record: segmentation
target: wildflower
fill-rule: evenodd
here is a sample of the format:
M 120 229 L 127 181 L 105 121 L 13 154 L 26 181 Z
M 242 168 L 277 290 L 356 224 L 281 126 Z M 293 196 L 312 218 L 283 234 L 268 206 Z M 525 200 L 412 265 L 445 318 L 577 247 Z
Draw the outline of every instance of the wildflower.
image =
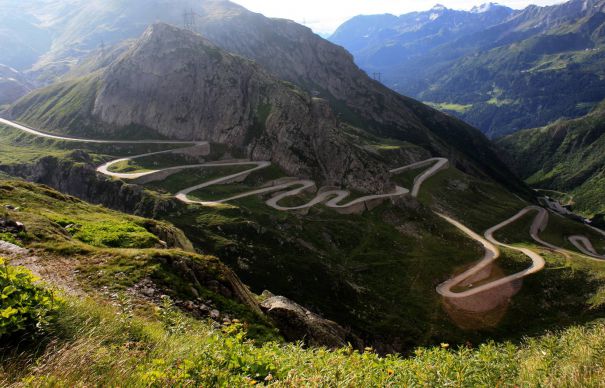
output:
M 271 375 L 273 374 L 268 374 L 265 378 L 264 380 L 267 381 L 271 381 L 275 378 Z
M 391 369 L 387 369 L 387 373 L 390 377 L 391 376 L 395 373 L 395 371 Z
M 447 343 L 441 343 L 441 348 L 446 349 L 447 349 L 451 346 Z

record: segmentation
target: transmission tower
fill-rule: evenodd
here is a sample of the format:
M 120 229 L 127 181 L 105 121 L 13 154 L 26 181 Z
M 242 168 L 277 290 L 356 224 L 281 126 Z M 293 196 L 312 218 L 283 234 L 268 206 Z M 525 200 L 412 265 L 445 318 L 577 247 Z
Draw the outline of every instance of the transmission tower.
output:
M 374 72 L 373 75 L 374 80 L 378 81 L 379 82 L 383 82 L 381 81 L 382 75 L 382 73 L 380 72 Z
M 186 9 L 183 14 L 183 28 L 190 31 L 195 32 L 197 32 L 196 17 L 197 15 L 192 9 L 188 11 Z

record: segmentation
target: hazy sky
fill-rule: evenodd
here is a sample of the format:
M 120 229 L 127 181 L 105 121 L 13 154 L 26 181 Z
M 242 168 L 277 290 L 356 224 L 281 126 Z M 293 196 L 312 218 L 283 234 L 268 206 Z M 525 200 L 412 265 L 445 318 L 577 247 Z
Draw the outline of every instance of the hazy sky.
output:
M 258 12 L 270 17 L 280 17 L 294 20 L 311 28 L 316 32 L 324 35 L 332 32 L 342 23 L 355 15 L 364 14 L 373 14 L 390 13 L 398 15 L 406 12 L 427 10 L 437 3 L 442 4 L 449 8 L 458 9 L 470 9 L 475 5 L 490 1 L 474 0 L 231 0 L 253 11 Z M 529 4 L 548 5 L 565 2 L 562 0 L 502 0 L 497 2 L 513 8 L 523 8 Z

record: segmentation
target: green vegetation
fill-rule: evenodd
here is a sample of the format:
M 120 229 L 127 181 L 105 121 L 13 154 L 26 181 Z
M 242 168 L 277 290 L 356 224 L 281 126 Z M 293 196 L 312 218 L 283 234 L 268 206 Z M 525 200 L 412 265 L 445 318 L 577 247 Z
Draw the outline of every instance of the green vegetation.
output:
M 8 336 L 16 334 L 28 334 L 39 330 L 47 325 L 58 306 L 53 293 L 34 284 L 37 279 L 28 271 L 22 268 L 8 266 L 4 258 L 0 258 L 0 338 L 6 340 Z
M 474 106 L 471 104 L 460 104 L 443 102 L 439 103 L 431 102 L 424 102 L 428 105 L 438 110 L 454 112 L 462 114 L 466 112 Z
M 588 113 L 605 95 L 605 43 L 600 3 L 596 6 L 573 10 L 565 5 L 537 9 L 531 8 L 521 11 L 513 18 L 502 9 L 491 9 L 485 14 L 443 12 L 438 19 L 430 19 L 430 10 L 420 16 L 408 14 L 396 19 L 388 15 L 359 16 L 343 24 L 330 39 L 348 49 L 354 56 L 357 63 L 370 74 L 379 68 L 388 86 L 403 94 L 426 102 L 434 108 L 452 113 L 478 128 L 491 137 L 498 138 L 522 129 L 543 126 L 562 118 L 580 117 Z M 383 31 L 412 31 L 413 34 L 402 33 L 384 34 Z M 434 40 L 435 31 L 442 31 L 440 39 Z
M 84 161 L 96 166 L 117 157 L 132 156 L 175 148 L 175 145 L 149 144 L 106 144 L 84 143 L 49 139 L 23 133 L 22 131 L 0 124 L 0 167 L 5 168 L 16 165 L 27 164 L 32 164 L 45 157 L 53 157 L 61 160 L 68 159 L 82 162 L 82 156 L 78 155 L 78 151 L 85 151 L 90 158 Z
M 76 225 L 66 229 L 73 233 L 73 237 L 83 242 L 96 247 L 127 248 L 150 248 L 158 245 L 159 239 L 144 228 L 130 222 L 123 222 L 98 221 L 100 222 L 90 223 L 83 226 Z
M 410 359 L 393 356 L 381 357 L 370 350 L 362 353 L 346 348 L 334 351 L 323 349 L 304 349 L 297 345 L 285 345 L 272 342 L 260 345 L 248 339 L 242 326 L 236 323 L 219 331 L 204 322 L 189 320 L 165 304 L 159 312 L 145 316 L 132 314 L 127 301 L 115 308 L 92 300 L 69 300 L 61 307 L 56 321 L 38 346 L 23 344 L 17 349 L 4 348 L 0 360 L 0 384 L 20 383 L 29 386 L 74 386 L 78 385 L 109 386 L 238 386 L 267 385 L 279 387 L 304 386 L 453 386 L 476 387 L 600 386 L 605 376 L 604 366 L 605 325 L 599 322 L 527 340 L 518 345 L 491 342 L 474 348 L 464 346 L 454 347 L 446 343 L 437 348 L 418 348 Z
M 556 190 L 572 194 L 575 201 L 574 209 L 587 216 L 592 216 L 598 213 L 605 213 L 605 203 L 601 200 L 605 194 L 605 136 L 605 105 L 601 104 L 590 114 L 580 119 L 560 121 L 546 127 L 523 131 L 502 139 L 497 143 L 506 153 L 514 169 L 535 188 Z
M 12 108 L 12 114 L 30 125 L 63 134 L 72 134 L 84 138 L 99 138 L 106 139 L 112 136 L 122 140 L 133 139 L 162 139 L 166 138 L 154 130 L 134 124 L 122 128 L 118 133 L 108 130 L 108 126 L 92 117 L 93 106 L 101 83 L 101 72 L 96 72 L 80 78 L 66 80 L 32 92 L 17 102 Z
M 424 184 L 419 195 L 419 201 L 428 206 L 436 206 L 445 210 L 466 225 L 479 232 L 486 230 L 500 221 L 504 221 L 526 206 L 525 202 L 501 186 L 493 182 L 480 180 L 453 168 L 451 168 L 438 173 Z
M 239 166 L 232 166 L 210 167 L 187 169 L 172 175 L 164 180 L 149 183 L 147 186 L 164 192 L 175 194 L 179 191 L 186 188 L 216 179 L 241 172 L 256 167 L 253 165 L 243 165 Z M 211 186 L 198 191 L 204 199 L 210 199 L 205 196 L 206 193 L 211 193 L 219 186 Z M 236 190 L 236 185 L 228 185 L 232 190 Z M 195 197 L 195 193 L 192 193 L 191 197 Z
M 126 292 L 140 282 L 148 279 L 152 281 L 166 294 L 176 299 L 194 300 L 199 297 L 213 301 L 219 310 L 248 322 L 251 337 L 262 339 L 276 339 L 275 332 L 265 320 L 257 315 L 250 307 L 218 293 L 212 285 L 212 281 L 229 286 L 230 271 L 215 257 L 186 252 L 192 246 L 180 230 L 166 223 L 128 215 L 90 204 L 62 194 L 43 186 L 12 180 L 0 182 L 0 200 L 2 204 L 11 204 L 20 210 L 8 210 L 5 216 L 21 221 L 28 228 L 25 234 L 17 237 L 22 245 L 35 249 L 41 264 L 61 273 L 78 273 L 72 286 L 97 294 L 101 289 L 107 292 Z M 160 244 L 159 236 L 166 240 Z
M 159 239 L 149 230 L 163 230 L 167 233 L 172 233 L 176 236 L 180 233 L 176 228 L 164 223 L 133 216 L 129 216 L 100 207 L 91 205 L 69 196 L 63 195 L 47 188 L 16 181 L 0 181 L 0 197 L 5 204 L 10 204 L 20 209 L 12 217 L 18 216 L 20 221 L 28 225 L 27 233 L 19 237 L 25 242 L 37 242 L 54 245 L 74 239 L 87 244 L 98 247 L 129 248 L 149 248 L 159 245 Z

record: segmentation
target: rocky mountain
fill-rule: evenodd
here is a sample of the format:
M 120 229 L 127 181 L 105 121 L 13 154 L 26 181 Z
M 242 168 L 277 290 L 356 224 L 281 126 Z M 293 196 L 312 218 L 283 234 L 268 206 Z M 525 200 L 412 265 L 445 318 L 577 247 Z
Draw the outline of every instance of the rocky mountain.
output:
M 8 66 L 0 65 L 0 106 L 12 103 L 22 96 L 33 90 L 33 86 L 23 74 Z
M 185 140 L 206 140 L 245 149 L 250 158 L 258 160 L 272 160 L 292 175 L 320 177 L 332 184 L 352 185 L 362 189 L 384 187 L 383 170 L 372 155 L 346 142 L 336 131 L 339 126 L 333 113 L 325 101 L 313 98 L 302 91 L 271 76 L 254 63 L 238 56 L 228 54 L 197 34 L 164 24 L 154 24 L 121 56 L 109 66 L 89 76 L 52 86 L 25 98 L 12 109 L 12 114 L 47 127 L 65 127 L 81 135 L 84 128 L 97 128 L 97 136 L 123 137 L 123 129 L 135 126 L 158 133 L 161 137 Z M 47 104 L 50 100 L 70 105 L 72 115 L 39 114 L 39 103 Z M 68 100 L 65 93 L 72 93 Z
M 603 36 L 605 17 L 603 0 L 572 0 L 564 4 L 546 7 L 531 6 L 521 11 L 512 11 L 497 7 L 483 7 L 484 13 L 443 10 L 399 17 L 396 25 L 375 25 L 371 33 L 350 34 L 350 26 L 356 24 L 355 20 L 346 23 L 330 39 L 352 50 L 359 65 L 370 73 L 381 72 L 384 83 L 402 93 L 410 95 L 456 115 L 481 129 L 490 136 L 497 137 L 521 129 L 544 125 L 562 117 L 577 117 L 586 114 L 605 96 L 605 84 L 603 80 Z M 413 49 L 427 41 L 436 41 L 434 45 L 428 45 L 424 51 Z M 450 15 L 461 14 L 459 26 Z M 354 42 L 369 42 L 362 49 Z M 396 32 L 411 29 L 414 34 Z
M 318 333 L 351 334 L 379 352 L 405 352 L 427 343 L 477 344 L 487 338 L 510 339 L 576 323 L 581 312 L 588 311 L 585 321 L 600 313 L 594 294 L 600 280 L 588 270 L 545 271 L 493 300 L 482 296 L 468 306 L 447 303 L 436 287 L 482 256 L 481 246 L 433 212 L 446 213 L 479 233 L 519 212 L 533 196 L 499 159 L 498 150 L 477 130 L 459 120 L 399 94 L 372 79 L 356 66 L 350 53 L 290 21 L 266 18 L 227 1 L 199 1 L 192 5 L 195 23 L 189 23 L 190 31 L 166 23 L 155 23 L 135 35 L 129 28 L 144 19 L 137 13 L 146 3 L 183 10 L 176 1 L 120 1 L 79 3 L 75 0 L 65 23 L 73 26 L 72 37 L 52 53 L 65 65 L 60 81 L 30 93 L 9 108 L 13 119 L 43 130 L 89 138 L 210 140 L 216 153 L 209 156 L 164 153 L 133 160 L 115 168 L 138 170 L 243 157 L 273 161 L 273 165 L 250 174 L 238 183 L 211 186 L 191 193 L 195 198 L 215 200 L 257 189 L 289 176 L 314 178 L 318 186 L 331 185 L 352 189 L 352 196 L 391 189 L 387 169 L 434 156 L 448 157 L 450 164 L 427 180 L 418 196 L 404 196 L 359 214 L 341 214 L 322 204 L 300 211 L 280 211 L 267 205 L 267 196 L 253 195 L 218 206 L 182 203 L 174 195 L 185 187 L 234 171 L 231 167 L 185 169 L 155 182 L 112 179 L 97 172 L 102 162 L 153 151 L 158 144 L 95 144 L 42 139 L 0 125 L 0 170 L 6 174 L 41 183 L 97 204 L 169 221 L 182 230 L 198 252 L 217 256 L 259 295 L 265 288 L 289 298 L 301 307 L 275 299 L 264 300 L 263 307 L 276 322 L 296 314 L 291 330 L 309 339 L 310 331 L 300 325 L 324 317 L 341 325 L 343 330 L 325 321 Z M 492 277 L 524 270 L 528 260 L 507 254 L 495 268 Z M 410 188 L 419 172 L 416 168 L 393 177 L 392 181 Z M 516 243 L 529 237 L 512 226 L 502 234 Z M 553 222 L 549 237 L 562 245 L 563 229 Z M 305 203 L 310 193 L 284 198 L 283 205 Z M 122 263 L 119 272 L 138 272 L 139 266 Z M 75 222 L 56 216 L 65 227 Z M 90 16 L 74 22 L 83 10 Z M 102 36 L 106 47 L 94 46 Z M 123 275 L 107 274 L 111 282 Z
M 514 11 L 509 8 L 490 3 L 476 8 L 469 12 L 449 9 L 441 5 L 437 5 L 428 11 L 420 12 L 414 12 L 397 16 L 389 14 L 383 15 L 362 15 L 355 17 L 341 25 L 330 38 L 331 41 L 348 49 L 354 56 L 357 63 L 369 72 L 378 71 L 393 66 L 401 68 L 406 67 L 408 62 L 435 50 L 442 45 L 456 40 L 460 38 L 483 30 L 506 20 Z
M 506 173 L 500 176 L 506 169 L 491 150 L 491 145 L 472 128 L 400 95 L 375 82 L 356 66 L 348 52 L 312 33 L 310 29 L 287 20 L 266 18 L 229 1 L 221 0 L 188 1 L 174 0 L 133 1 L 115 0 L 109 2 L 97 0 L 91 1 L 72 0 L 60 3 L 40 0 L 37 8 L 22 6 L 9 8 L 35 18 L 37 25 L 52 33 L 52 47 L 36 61 L 26 73 L 38 85 L 54 81 L 60 76 L 64 81 L 76 75 L 83 76 L 112 62 L 117 55 L 114 46 L 124 47 L 124 40 L 138 38 L 149 24 L 157 20 L 182 26 L 184 14 L 188 12 L 193 16 L 193 29 L 224 50 L 255 61 L 276 78 L 294 83 L 314 97 L 319 97 L 329 102 L 337 119 L 367 131 L 373 135 L 392 138 L 418 145 L 433 154 L 449 155 L 453 159 L 465 163 L 467 169 L 486 172 L 508 182 L 515 181 Z M 14 30 L 12 34 L 21 35 L 20 30 Z
M 389 138 L 418 146 L 406 157 L 392 159 L 396 163 L 419 153 L 446 155 L 455 163 L 477 174 L 489 175 L 500 181 L 515 185 L 515 180 L 495 154 L 490 143 L 472 127 L 398 94 L 371 79 L 355 65 L 349 53 L 314 34 L 307 28 L 287 20 L 269 19 L 228 1 L 209 1 L 195 2 L 196 23 L 200 34 L 222 49 L 254 61 L 273 77 L 270 84 L 279 79 L 293 83 L 308 94 L 305 99 L 312 102 L 317 112 L 331 110 L 327 114 L 334 123 L 356 128 L 369 135 Z M 160 121 L 123 116 L 110 118 L 109 108 L 104 110 L 100 101 L 109 101 L 109 89 L 103 83 L 120 67 L 111 65 L 125 48 L 122 42 L 117 47 L 118 53 L 107 47 L 105 56 L 98 52 L 92 53 L 100 61 L 81 60 L 78 66 L 64 77 L 65 82 L 30 96 L 18 104 L 12 112 L 15 117 L 21 116 L 34 124 L 42 124 L 51 128 L 68 128 L 78 126 L 82 129 L 82 112 L 86 111 L 107 124 L 124 126 L 130 118 L 133 124 L 157 130 L 157 126 L 166 127 L 168 120 Z M 38 109 L 47 99 L 68 94 L 78 93 L 78 98 L 61 99 L 70 106 L 61 112 Z M 103 74 L 74 81 L 74 73 L 80 76 L 105 66 L 108 70 L 102 70 Z M 185 121 L 175 127 L 184 129 L 181 139 L 191 134 L 190 122 Z M 254 114 L 253 110 L 246 113 L 247 121 L 236 122 L 246 128 Z M 121 2 L 121 9 L 131 6 L 136 8 L 137 2 Z M 87 102 L 91 103 L 84 109 L 74 108 Z M 97 87 L 103 92 L 98 95 L 91 91 Z M 174 115 L 167 104 L 161 108 Z M 103 20 L 115 15 L 108 11 Z M 223 129 L 233 128 L 233 122 Z M 141 52 L 131 50 L 128 55 Z M 257 148 L 256 155 L 264 154 Z M 173 59 L 176 65 L 178 58 L 167 56 Z M 241 132 L 238 141 L 242 144 Z M 88 71 L 81 71 L 83 65 Z
M 572 194 L 575 208 L 590 216 L 600 213 L 605 213 L 605 204 L 603 200 L 605 193 L 605 101 L 592 112 L 583 118 L 568 120 L 562 120 L 542 128 L 524 130 L 498 140 L 498 145 L 506 152 L 512 166 L 528 183 L 537 188 L 555 190 Z

